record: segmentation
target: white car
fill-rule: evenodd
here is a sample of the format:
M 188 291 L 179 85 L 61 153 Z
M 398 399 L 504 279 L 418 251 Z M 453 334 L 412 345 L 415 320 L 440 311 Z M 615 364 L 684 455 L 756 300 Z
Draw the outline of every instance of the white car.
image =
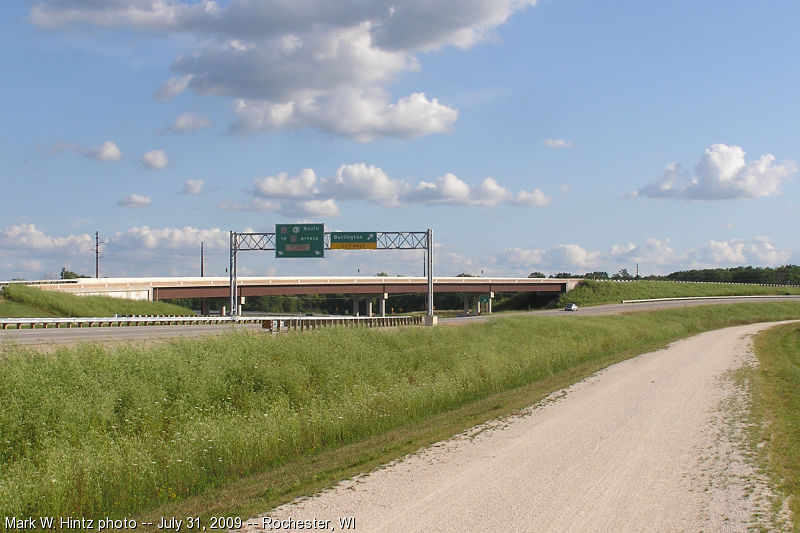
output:
M 576 311 L 578 310 L 578 306 L 574 303 L 567 303 L 564 310 L 567 311 Z

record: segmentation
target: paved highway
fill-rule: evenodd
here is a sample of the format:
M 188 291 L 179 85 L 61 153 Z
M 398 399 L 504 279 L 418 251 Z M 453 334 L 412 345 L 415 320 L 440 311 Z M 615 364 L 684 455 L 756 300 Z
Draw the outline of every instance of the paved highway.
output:
M 0 330 L 0 344 L 38 345 L 59 344 L 67 344 L 86 342 L 134 341 L 221 334 L 237 330 L 263 331 L 259 324 L 251 324 L 234 326 L 226 324 L 218 325 L 117 327 L 91 328 L 72 328 L 21 330 Z M 560 309 L 556 310 L 532 311 L 518 315 L 581 317 L 649 311 L 661 309 L 702 305 L 716 305 L 749 302 L 800 301 L 800 296 L 775 296 L 773 297 L 734 297 L 711 300 L 690 300 L 651 302 L 632 304 L 612 304 L 581 308 L 576 312 L 566 312 Z M 510 315 L 508 314 L 485 315 L 439 319 L 441 325 L 464 325 Z

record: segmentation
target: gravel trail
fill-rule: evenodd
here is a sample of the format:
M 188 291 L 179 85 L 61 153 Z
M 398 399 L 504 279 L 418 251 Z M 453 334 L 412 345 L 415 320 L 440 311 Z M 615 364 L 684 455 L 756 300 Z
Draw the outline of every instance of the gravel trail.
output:
M 667 348 L 616 364 L 556 394 L 518 415 L 479 426 L 366 475 L 349 480 L 324 493 L 276 508 L 268 516 L 251 519 L 246 531 L 269 531 L 269 519 L 286 527 L 313 520 L 330 530 L 341 530 L 339 518 L 355 517 L 355 531 L 745 531 L 753 527 L 773 531 L 787 529 L 785 512 L 776 516 L 771 510 L 773 498 L 762 475 L 752 465 L 751 454 L 743 444 L 747 398 L 746 384 L 736 379 L 735 370 L 754 364 L 750 336 L 774 324 L 756 324 L 708 332 L 677 342 Z

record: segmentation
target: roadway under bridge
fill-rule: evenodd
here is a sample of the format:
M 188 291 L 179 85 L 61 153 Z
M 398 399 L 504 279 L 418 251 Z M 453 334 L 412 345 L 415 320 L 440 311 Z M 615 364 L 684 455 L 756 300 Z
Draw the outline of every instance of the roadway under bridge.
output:
M 392 294 L 427 293 L 427 278 L 423 277 L 239 277 L 237 281 L 238 293 L 241 297 L 273 295 L 353 294 L 355 310 L 359 296 L 378 298 L 381 315 L 385 314 L 384 302 Z M 159 277 L 155 278 L 85 278 L 44 282 L 26 282 L 39 288 L 81 295 L 98 295 L 140 300 L 163 300 L 185 298 L 226 298 L 231 294 L 229 277 Z M 522 292 L 548 294 L 569 292 L 581 279 L 551 278 L 433 277 L 433 293 L 452 293 L 463 294 L 466 302 L 470 296 L 488 296 L 487 311 L 491 313 L 491 300 L 496 293 L 513 293 Z

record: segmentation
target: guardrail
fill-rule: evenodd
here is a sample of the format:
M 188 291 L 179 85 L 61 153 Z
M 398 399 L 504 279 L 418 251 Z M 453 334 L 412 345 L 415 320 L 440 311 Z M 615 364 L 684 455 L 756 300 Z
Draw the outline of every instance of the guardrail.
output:
M 423 324 L 422 317 L 401 316 L 383 317 L 363 317 L 341 316 L 309 317 L 283 316 L 206 317 L 190 316 L 118 316 L 114 317 L 66 318 L 0 318 L 0 329 L 10 329 L 106 327 L 169 325 L 240 324 L 261 324 L 263 329 L 268 329 L 272 334 L 285 330 L 304 330 L 335 326 L 368 327 L 388 327 Z
M 708 281 L 667 280 L 629 279 L 604 279 L 582 278 L 581 280 L 590 281 L 620 283 L 634 283 L 640 281 L 651 281 L 661 283 L 692 284 L 704 284 L 727 285 L 755 286 L 772 287 L 800 287 L 800 285 L 786 284 L 751 283 L 743 282 Z
M 662 298 L 646 299 L 624 300 L 621 301 L 622 304 L 629 304 L 655 302 L 676 301 L 705 300 L 734 299 L 755 298 L 778 299 L 796 299 L 800 298 L 800 295 L 729 295 L 727 296 L 708 296 L 686 297 L 676 297 Z

